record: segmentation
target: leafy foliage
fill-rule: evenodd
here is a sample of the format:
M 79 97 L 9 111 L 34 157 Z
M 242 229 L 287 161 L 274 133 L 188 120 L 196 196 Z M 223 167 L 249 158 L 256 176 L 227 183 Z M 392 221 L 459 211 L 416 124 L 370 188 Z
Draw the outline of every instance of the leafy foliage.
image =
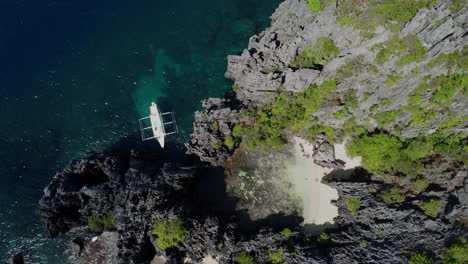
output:
M 292 233 L 292 231 L 288 228 L 284 228 L 280 233 L 284 236 L 290 236 Z
M 422 202 L 422 207 L 424 211 L 425 214 L 431 217 L 436 218 L 440 212 L 440 209 L 442 205 L 442 201 L 434 199 L 430 199 L 430 200 Z
M 255 264 L 254 257 L 250 256 L 248 252 L 242 251 L 235 259 L 235 261 L 240 264 Z
M 355 74 L 360 72 L 359 69 L 363 68 L 364 64 L 364 56 L 361 55 L 351 59 L 347 59 L 346 64 L 341 67 L 337 70 L 336 79 L 338 80 L 342 80 L 351 77 Z
M 308 5 L 309 9 L 313 12 L 317 12 L 322 11 L 322 5 L 321 0 L 308 0 Z
M 109 230 L 115 227 L 115 218 L 114 214 L 110 213 L 100 217 L 99 215 L 94 213 L 89 217 L 88 222 L 88 228 L 93 231 Z
M 292 59 L 290 63 L 290 67 L 298 69 L 299 68 L 304 68 L 319 69 L 327 64 L 327 63 L 338 55 L 340 51 L 335 45 L 334 41 L 329 38 L 322 37 L 317 40 L 315 45 L 310 45 L 306 46 L 304 50 Z
M 234 148 L 235 143 L 232 137 L 231 136 L 228 136 L 225 138 L 224 145 L 226 145 L 230 151 L 231 150 Z
M 163 250 L 175 246 L 181 242 L 183 243 L 187 238 L 190 233 L 184 226 L 182 221 L 178 219 L 159 219 L 154 222 L 152 230 L 152 234 L 157 236 L 157 239 L 155 241 L 156 245 Z
M 403 56 L 396 62 L 396 66 L 402 66 L 407 64 L 410 62 L 419 60 L 426 55 L 426 49 L 417 36 L 410 34 L 402 38 L 401 39 L 398 34 L 392 37 L 387 41 L 382 43 L 376 44 L 372 47 L 372 50 L 379 50 L 376 56 L 375 62 L 379 64 L 383 64 L 389 60 L 391 56 Z
M 425 255 L 420 253 L 418 253 L 414 255 L 409 259 L 408 264 L 433 264 L 434 262 L 434 261 Z
M 311 123 L 310 117 L 316 110 L 327 96 L 337 88 L 334 80 L 324 82 L 320 86 L 312 85 L 304 92 L 294 94 L 289 92 L 283 92 L 270 103 L 265 104 L 256 109 L 249 109 L 245 114 L 246 121 L 242 129 L 246 136 L 244 142 L 247 148 L 255 148 L 259 147 L 266 148 L 279 148 L 283 147 L 285 141 L 284 130 L 288 129 L 292 131 L 297 131 L 305 127 Z
M 466 4 L 467 0 L 453 0 L 452 4 L 450 5 L 450 9 L 452 12 L 456 12 L 462 9 L 462 7 Z
M 362 240 L 359 245 L 361 245 L 359 246 L 363 248 L 367 247 L 368 243 L 366 240 Z
M 413 192 L 419 193 L 424 192 L 429 185 L 429 181 L 425 179 L 417 179 L 411 183 L 411 188 Z
M 416 177 L 422 168 L 421 159 L 431 154 L 435 153 L 444 154 L 457 160 L 463 163 L 468 159 L 466 152 L 467 148 L 466 144 L 467 140 L 466 135 L 446 135 L 434 133 L 426 137 L 420 137 L 409 139 L 402 139 L 382 133 L 365 135 L 348 143 L 346 147 L 347 151 L 350 156 L 362 156 L 362 166 L 367 170 L 373 172 L 382 172 L 393 169 L 412 177 Z
M 269 261 L 274 264 L 281 264 L 285 262 L 284 249 L 285 248 L 280 248 L 277 252 L 269 254 Z
M 366 135 L 347 144 L 347 151 L 350 156 L 362 156 L 362 164 L 365 169 L 372 171 L 382 172 L 395 167 L 400 160 L 400 151 L 404 145 L 399 139 L 380 132 L 380 134 Z
M 452 100 L 456 94 L 468 92 L 468 75 L 464 74 L 452 74 L 454 75 L 440 76 L 433 78 L 425 78 L 418 88 L 410 96 L 408 101 L 409 105 L 403 109 L 410 112 L 412 116 L 411 126 L 419 125 L 423 125 L 432 120 L 438 115 L 441 110 L 452 104 Z M 458 120 L 451 120 L 441 126 L 440 129 L 445 130 L 452 125 L 456 125 Z
M 444 258 L 445 264 L 463 264 L 468 262 L 468 243 L 467 239 L 463 238 L 459 238 L 446 250 L 444 254 Z
M 381 196 L 385 203 L 390 204 L 397 203 L 405 201 L 406 197 L 402 194 L 400 189 L 397 187 L 392 187 L 389 192 L 385 190 L 381 192 Z
M 366 37 L 371 37 L 373 32 L 378 25 L 383 25 L 395 32 L 399 27 L 399 25 L 411 19 L 420 9 L 425 7 L 428 8 L 433 6 L 436 2 L 436 0 L 370 0 L 366 1 L 356 0 L 348 0 L 344 1 L 341 1 L 337 11 L 337 22 L 342 26 L 352 26 L 356 29 L 360 30 Z
M 391 111 L 381 112 L 375 115 L 374 118 L 380 127 L 388 127 L 393 124 L 395 120 L 401 113 L 401 111 L 397 110 L 393 110 Z
M 323 244 L 327 243 L 331 240 L 331 236 L 328 234 L 324 232 L 322 233 L 321 233 L 317 239 L 317 242 L 321 244 Z
M 398 72 L 400 73 L 394 72 L 393 72 L 387 76 L 389 78 L 384 82 L 388 88 L 390 88 L 396 85 L 401 79 L 404 73 L 405 72 Z
M 309 128 L 306 133 L 309 138 L 314 139 L 318 134 L 323 133 L 330 139 L 332 139 L 336 136 L 335 135 L 336 132 L 334 128 L 321 124 L 317 124 Z
M 361 207 L 359 199 L 358 199 L 354 197 L 350 197 L 346 199 L 346 205 L 349 211 L 350 211 L 354 216 L 357 212 Z

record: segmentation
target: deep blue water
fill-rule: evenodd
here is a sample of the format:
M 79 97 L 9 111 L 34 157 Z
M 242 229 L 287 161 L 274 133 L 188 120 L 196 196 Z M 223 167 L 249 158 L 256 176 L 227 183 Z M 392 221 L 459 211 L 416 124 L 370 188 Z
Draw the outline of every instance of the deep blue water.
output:
M 121 0 L 106 1 L 84 0 L 0 0 L 0 264 L 21 248 L 31 256 L 31 263 L 65 263 L 65 239 L 46 239 L 42 222 L 36 213 L 37 203 L 50 179 L 72 159 L 78 158 L 88 151 L 101 151 L 121 145 L 139 144 L 138 118 L 147 114 L 149 101 L 157 100 L 164 110 L 175 110 L 181 133 L 170 138 L 169 149 L 183 151 L 182 143 L 187 140 L 192 128 L 193 112 L 201 108 L 200 99 L 221 95 L 230 89 L 231 83 L 223 78 L 226 67 L 226 55 L 240 53 L 246 46 L 250 36 L 259 32 L 269 25 L 269 16 L 281 0 L 202 0 L 196 1 L 176 0 L 166 1 L 144 0 L 133 1 Z M 149 142 L 142 146 L 150 149 L 157 149 L 156 142 Z

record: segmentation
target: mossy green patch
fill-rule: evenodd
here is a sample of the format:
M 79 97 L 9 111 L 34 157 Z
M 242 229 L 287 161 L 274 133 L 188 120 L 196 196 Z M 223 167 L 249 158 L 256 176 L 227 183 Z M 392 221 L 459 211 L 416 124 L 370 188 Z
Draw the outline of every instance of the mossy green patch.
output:
M 296 69 L 300 68 L 304 68 L 319 69 L 327 64 L 327 63 L 338 55 L 340 51 L 335 45 L 334 41 L 329 38 L 322 37 L 317 40 L 315 45 L 309 45 L 305 47 L 305 49 L 292 59 L 289 66 Z
M 459 70 L 463 71 L 467 71 L 468 69 L 468 49 L 465 45 L 465 47 L 463 51 L 458 51 L 458 50 L 452 53 L 446 54 L 442 54 L 431 60 L 428 64 L 429 67 L 434 67 L 438 65 L 445 65 L 445 66 L 449 72 L 459 71 Z
M 443 259 L 445 264 L 458 264 L 467 263 L 468 261 L 468 240 L 465 238 L 461 237 L 456 240 L 450 247 L 446 249 Z
M 397 56 L 401 58 L 395 62 L 395 66 L 402 66 L 407 64 L 413 61 L 417 61 L 423 58 L 426 54 L 426 49 L 425 47 L 416 35 L 410 34 L 402 38 L 401 39 L 399 35 L 395 35 L 385 42 L 376 44 L 372 47 L 372 50 L 379 50 L 375 58 L 375 62 L 381 65 L 389 60 L 393 56 Z
M 405 201 L 406 197 L 401 191 L 398 187 L 394 187 L 389 190 L 390 191 L 385 190 L 381 192 L 381 196 L 384 202 L 388 204 L 399 203 Z
M 430 199 L 426 201 L 423 201 L 422 203 L 422 207 L 424 211 L 425 214 L 431 217 L 435 218 L 439 215 L 442 204 L 442 201 L 440 200 L 434 199 Z
M 115 227 L 115 218 L 114 214 L 110 213 L 106 214 L 107 215 L 100 216 L 94 213 L 89 217 L 88 222 L 88 228 L 93 231 L 98 231 L 107 230 L 111 229 Z
M 425 255 L 420 253 L 418 253 L 413 255 L 412 255 L 410 259 L 409 259 L 407 264 L 434 264 L 434 261 Z
M 227 148 L 228 147 L 229 150 L 232 150 L 234 147 L 235 143 L 232 137 L 231 136 L 227 136 L 225 139 L 224 144 Z
M 292 131 L 297 131 L 311 124 L 310 117 L 322 103 L 326 96 L 337 89 L 336 83 L 333 79 L 325 82 L 320 85 L 311 85 L 306 91 L 299 93 L 284 92 L 279 95 L 271 102 L 263 105 L 256 109 L 251 108 L 244 113 L 245 120 L 244 125 L 242 130 L 246 136 L 244 141 L 247 148 L 252 148 L 260 147 L 267 148 L 271 147 L 276 148 L 284 147 L 285 139 L 284 130 L 288 129 Z
M 284 254 L 285 250 L 284 248 L 280 248 L 277 252 L 271 253 L 269 253 L 269 257 L 268 255 L 269 261 L 273 264 L 280 264 L 285 263 L 285 258 Z
M 336 112 L 335 111 L 334 117 L 338 119 L 343 119 L 348 113 L 348 109 L 346 108 L 344 108 L 340 110 Z
M 242 251 L 235 259 L 235 261 L 239 264 L 255 264 L 255 261 L 253 256 L 251 256 L 248 252 Z
M 373 32 L 378 25 L 382 25 L 394 32 L 400 31 L 399 30 L 400 25 L 414 17 L 421 8 L 430 8 L 438 1 L 434 0 L 370 0 L 366 1 L 356 0 L 348 0 L 344 1 L 341 1 L 336 13 L 337 17 L 337 22 L 342 26 L 352 26 L 356 29 L 360 30 L 365 37 L 371 37 Z
M 417 179 L 411 183 L 411 190 L 416 193 L 419 193 L 424 192 L 429 185 L 429 181 L 425 179 L 419 178 L 421 179 Z
M 349 211 L 350 211 L 354 216 L 357 212 L 361 207 L 359 199 L 358 199 L 354 197 L 350 197 L 346 199 L 346 205 Z
M 168 248 L 173 247 L 185 241 L 190 233 L 184 226 L 182 221 L 178 219 L 157 219 L 153 225 L 152 230 L 152 234 L 157 236 L 155 243 L 158 247 L 164 250 Z

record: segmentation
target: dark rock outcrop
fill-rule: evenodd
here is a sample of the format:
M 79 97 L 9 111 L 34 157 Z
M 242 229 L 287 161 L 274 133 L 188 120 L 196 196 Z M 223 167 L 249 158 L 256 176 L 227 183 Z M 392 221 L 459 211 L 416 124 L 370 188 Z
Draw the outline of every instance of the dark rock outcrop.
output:
M 154 249 L 148 234 L 155 212 L 159 209 L 170 207 L 181 200 L 180 198 L 189 186 L 194 177 L 195 169 L 192 165 L 179 164 L 165 162 L 154 154 L 145 154 L 133 152 L 129 155 L 118 156 L 101 154 L 91 154 L 80 160 L 72 162 L 63 172 L 57 174 L 44 192 L 44 196 L 40 202 L 40 213 L 44 216 L 49 234 L 55 236 L 75 228 L 86 226 L 89 217 L 95 213 L 101 215 L 109 213 L 115 215 L 115 229 L 118 233 L 118 259 L 120 263 L 141 263 L 153 257 Z M 81 230 L 80 235 L 85 237 L 82 245 L 75 243 L 74 250 L 82 254 L 93 249 L 85 241 L 89 241 L 90 235 Z M 111 237 L 115 240 L 115 234 Z

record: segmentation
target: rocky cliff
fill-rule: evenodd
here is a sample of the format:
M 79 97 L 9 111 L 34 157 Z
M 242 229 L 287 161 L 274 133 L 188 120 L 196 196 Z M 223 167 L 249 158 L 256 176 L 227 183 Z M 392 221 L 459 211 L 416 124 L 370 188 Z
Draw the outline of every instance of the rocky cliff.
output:
M 466 77 L 466 4 L 462 1 L 410 1 L 403 11 L 397 6 L 386 6 L 387 14 L 380 9 L 390 1 L 343 1 L 285 0 L 272 15 L 272 25 L 257 36 L 253 36 L 242 54 L 229 56 L 226 77 L 234 81 L 233 91 L 224 98 L 209 98 L 203 104 L 205 110 L 195 114 L 194 131 L 187 146 L 188 153 L 196 155 L 204 164 L 179 164 L 164 160 L 155 154 L 131 153 L 123 155 L 94 154 L 73 162 L 53 179 L 40 203 L 50 235 L 67 233 L 74 238 L 71 244 L 72 261 L 78 263 L 186 263 L 208 263 L 207 258 L 222 263 L 239 263 L 239 257 L 246 254 L 259 263 L 407 263 L 412 256 L 421 254 L 440 262 L 448 247 L 461 237 L 467 237 L 468 191 L 465 154 L 457 153 L 456 157 L 432 148 L 413 160 L 408 167 L 421 167 L 414 175 L 397 167 L 376 170 L 361 168 L 343 171 L 343 162 L 336 159 L 332 143 L 384 134 L 402 146 L 394 152 L 409 152 L 408 142 L 415 138 L 425 138 L 431 135 L 457 135 L 451 146 L 463 147 L 466 141 L 468 106 Z M 335 169 L 323 181 L 338 191 L 339 198 L 335 203 L 339 211 L 334 226 L 321 235 L 304 232 L 290 202 L 282 197 L 269 197 L 268 203 L 286 204 L 290 211 L 261 203 L 269 190 L 256 193 L 253 184 L 243 184 L 247 173 L 232 175 L 231 170 L 242 168 L 238 161 L 259 160 L 271 167 L 264 174 L 274 178 L 277 161 L 270 154 L 271 148 L 278 152 L 292 135 L 306 138 L 317 146 L 314 157 L 319 165 Z M 200 210 L 195 186 L 206 185 L 204 191 L 214 195 L 218 191 L 202 180 L 206 167 L 224 168 L 229 192 L 234 182 L 242 187 L 242 192 L 252 199 L 260 219 L 247 223 L 255 228 L 246 229 L 239 224 L 239 212 L 222 212 L 214 210 Z M 157 246 L 157 237 L 151 233 L 153 223 L 160 219 L 181 219 L 188 232 L 182 242 L 166 249 Z M 93 214 L 101 216 L 112 214 L 114 224 L 102 230 L 91 231 L 89 221 Z M 411 150 L 416 153 L 426 146 L 424 142 Z M 245 205 L 247 198 L 237 197 L 239 204 Z M 267 121 L 274 125 L 267 130 L 263 126 Z M 277 223 L 290 216 L 294 221 Z M 391 154 L 376 152 L 387 159 Z M 293 116 L 299 125 L 285 117 Z M 273 120 L 276 114 L 283 119 Z

